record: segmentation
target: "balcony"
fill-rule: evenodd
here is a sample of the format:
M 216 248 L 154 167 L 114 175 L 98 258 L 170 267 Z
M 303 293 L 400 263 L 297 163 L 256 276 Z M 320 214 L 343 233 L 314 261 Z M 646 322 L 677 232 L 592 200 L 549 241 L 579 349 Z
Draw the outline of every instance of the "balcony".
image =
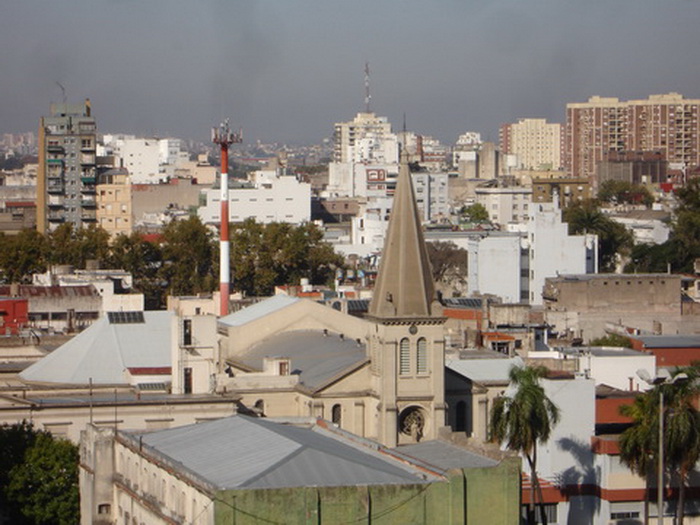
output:
M 64 185 L 62 181 L 53 182 L 50 179 L 47 185 L 47 192 L 50 194 L 63 194 L 64 192 Z
M 47 160 L 47 164 L 50 166 L 63 166 L 64 160 L 61 158 L 50 158 L 48 159 Z
M 58 196 L 59 195 L 49 195 L 48 201 L 47 205 L 48 203 L 49 208 L 62 208 L 64 204 L 64 199 L 62 195 Z
M 94 165 L 95 163 L 95 155 L 93 154 L 81 154 L 80 159 L 80 163 L 83 165 Z
M 96 194 L 96 190 L 94 185 L 87 185 L 83 184 L 80 189 L 80 192 L 85 195 L 94 195 Z
M 48 215 L 47 217 L 49 222 L 56 223 L 60 223 L 65 222 L 65 216 L 62 210 L 49 210 Z
M 86 176 L 81 176 L 81 182 L 84 184 L 90 184 L 94 185 L 96 181 L 96 179 L 94 175 L 88 175 Z
M 97 205 L 96 200 L 94 197 L 84 197 L 81 201 L 81 206 L 84 208 L 96 208 Z
M 81 214 L 81 220 L 84 222 L 96 222 L 97 218 L 96 217 L 96 211 L 89 211 L 84 209 Z
M 47 151 L 50 153 L 56 153 L 63 154 L 65 150 L 64 149 L 60 144 L 48 144 L 47 147 Z

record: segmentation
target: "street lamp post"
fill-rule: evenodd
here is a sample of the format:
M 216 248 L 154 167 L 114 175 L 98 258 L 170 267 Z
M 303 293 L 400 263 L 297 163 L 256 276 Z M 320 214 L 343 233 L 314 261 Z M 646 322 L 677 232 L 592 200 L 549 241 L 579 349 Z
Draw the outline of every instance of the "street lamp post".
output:
M 645 369 L 641 369 L 636 372 L 638 376 L 649 385 L 658 386 L 659 390 L 659 424 L 657 468 L 658 469 L 657 492 L 657 502 L 658 524 L 663 525 L 663 512 L 664 466 L 664 396 L 663 385 L 672 384 L 688 379 L 687 374 L 681 373 L 671 376 L 670 372 L 666 369 L 660 369 L 655 377 L 651 377 L 649 373 Z

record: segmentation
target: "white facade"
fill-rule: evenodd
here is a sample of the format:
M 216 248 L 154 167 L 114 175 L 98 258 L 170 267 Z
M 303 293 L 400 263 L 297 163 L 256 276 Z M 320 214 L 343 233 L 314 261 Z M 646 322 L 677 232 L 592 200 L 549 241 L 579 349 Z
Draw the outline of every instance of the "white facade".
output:
M 242 222 L 249 218 L 253 218 L 259 223 L 284 222 L 294 224 L 298 224 L 309 221 L 311 217 L 311 184 L 300 182 L 295 176 L 277 176 L 274 171 L 257 171 L 254 176 L 256 182 L 247 187 L 229 188 L 229 222 Z M 219 189 L 203 190 L 206 197 L 206 204 L 198 209 L 198 215 L 204 224 L 220 224 L 221 198 Z
M 114 151 L 120 160 L 120 167 L 125 167 L 129 172 L 132 184 L 156 184 L 163 181 L 160 172 L 160 148 L 158 139 L 132 138 L 116 141 Z
M 398 173 L 398 164 L 375 164 L 344 162 L 342 163 L 329 163 L 329 180 L 327 195 L 333 197 L 364 197 L 368 198 L 392 195 L 396 185 L 396 180 Z
M 448 174 L 444 173 L 416 173 L 411 175 L 417 205 L 421 214 L 421 220 L 424 222 L 435 222 L 440 220 L 449 218 L 450 212 L 449 208 L 448 187 Z
M 546 278 L 566 273 L 597 273 L 597 235 L 569 235 L 567 224 L 561 222 L 559 210 L 553 204 L 532 204 L 528 221 L 513 231 L 507 232 L 426 232 L 426 241 L 449 241 L 468 251 L 468 294 L 495 294 L 508 303 L 522 302 L 537 305 L 542 305 L 542 292 Z
M 635 244 L 662 244 L 667 241 L 670 235 L 670 227 L 668 223 L 658 219 L 649 218 L 649 219 L 610 215 L 611 219 L 625 226 L 633 235 Z
M 523 187 L 483 187 L 475 189 L 476 197 L 476 202 L 483 205 L 489 213 L 490 220 L 494 223 L 504 225 L 511 223 L 524 223 L 528 220 L 532 197 L 532 189 Z
M 358 113 L 354 120 L 335 124 L 334 143 L 334 162 L 341 162 L 398 163 L 398 138 L 391 130 L 391 125 L 386 117 L 380 117 L 373 113 Z

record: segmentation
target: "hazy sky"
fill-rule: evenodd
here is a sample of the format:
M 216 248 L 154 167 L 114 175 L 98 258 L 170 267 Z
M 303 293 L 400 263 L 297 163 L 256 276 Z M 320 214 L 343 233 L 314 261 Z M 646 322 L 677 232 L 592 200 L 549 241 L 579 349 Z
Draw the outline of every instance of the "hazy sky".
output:
M 364 107 L 364 62 L 370 62 L 373 111 L 389 118 L 397 131 L 406 112 L 408 129 L 452 143 L 463 131 L 476 130 L 495 141 L 499 124 L 523 117 L 542 117 L 563 122 L 566 102 L 584 101 L 594 94 L 645 99 L 649 94 L 677 91 L 689 98 L 700 98 L 700 0 L 111 0 L 0 0 L 0 132 L 36 131 L 39 117 L 48 113 L 49 104 L 63 99 L 57 81 L 65 86 L 69 103 L 91 97 L 100 132 L 170 135 L 207 141 L 210 127 L 227 117 L 244 129 L 245 143 L 259 140 L 314 144 L 331 135 L 334 122 L 348 120 Z

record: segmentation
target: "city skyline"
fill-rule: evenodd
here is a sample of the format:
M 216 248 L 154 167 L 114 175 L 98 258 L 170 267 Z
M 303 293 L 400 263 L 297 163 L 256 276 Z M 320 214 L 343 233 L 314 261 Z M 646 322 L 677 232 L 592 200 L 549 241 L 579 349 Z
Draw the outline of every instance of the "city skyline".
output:
M 388 118 L 396 131 L 406 113 L 408 128 L 450 143 L 465 131 L 480 131 L 486 140 L 498 141 L 498 125 L 534 116 L 563 123 L 566 103 L 586 101 L 592 95 L 636 99 L 676 90 L 687 98 L 700 98 L 700 73 L 685 57 L 700 41 L 692 24 L 700 12 L 700 5 L 693 0 L 592 2 L 582 3 L 542 0 L 526 3 L 504 0 L 481 5 L 475 2 L 320 2 L 308 0 L 293 2 L 150 2 L 73 0 L 42 5 L 11 0 L 6 3 L 0 26 L 0 43 L 6 50 L 0 60 L 4 74 L 0 80 L 0 132 L 36 131 L 40 117 L 48 113 L 50 103 L 62 102 L 64 85 L 69 104 L 91 98 L 100 132 L 123 132 L 208 140 L 209 129 L 225 118 L 244 129 L 245 142 L 317 143 L 333 134 L 333 123 L 348 120 L 364 109 L 364 64 L 370 62 L 372 110 Z

